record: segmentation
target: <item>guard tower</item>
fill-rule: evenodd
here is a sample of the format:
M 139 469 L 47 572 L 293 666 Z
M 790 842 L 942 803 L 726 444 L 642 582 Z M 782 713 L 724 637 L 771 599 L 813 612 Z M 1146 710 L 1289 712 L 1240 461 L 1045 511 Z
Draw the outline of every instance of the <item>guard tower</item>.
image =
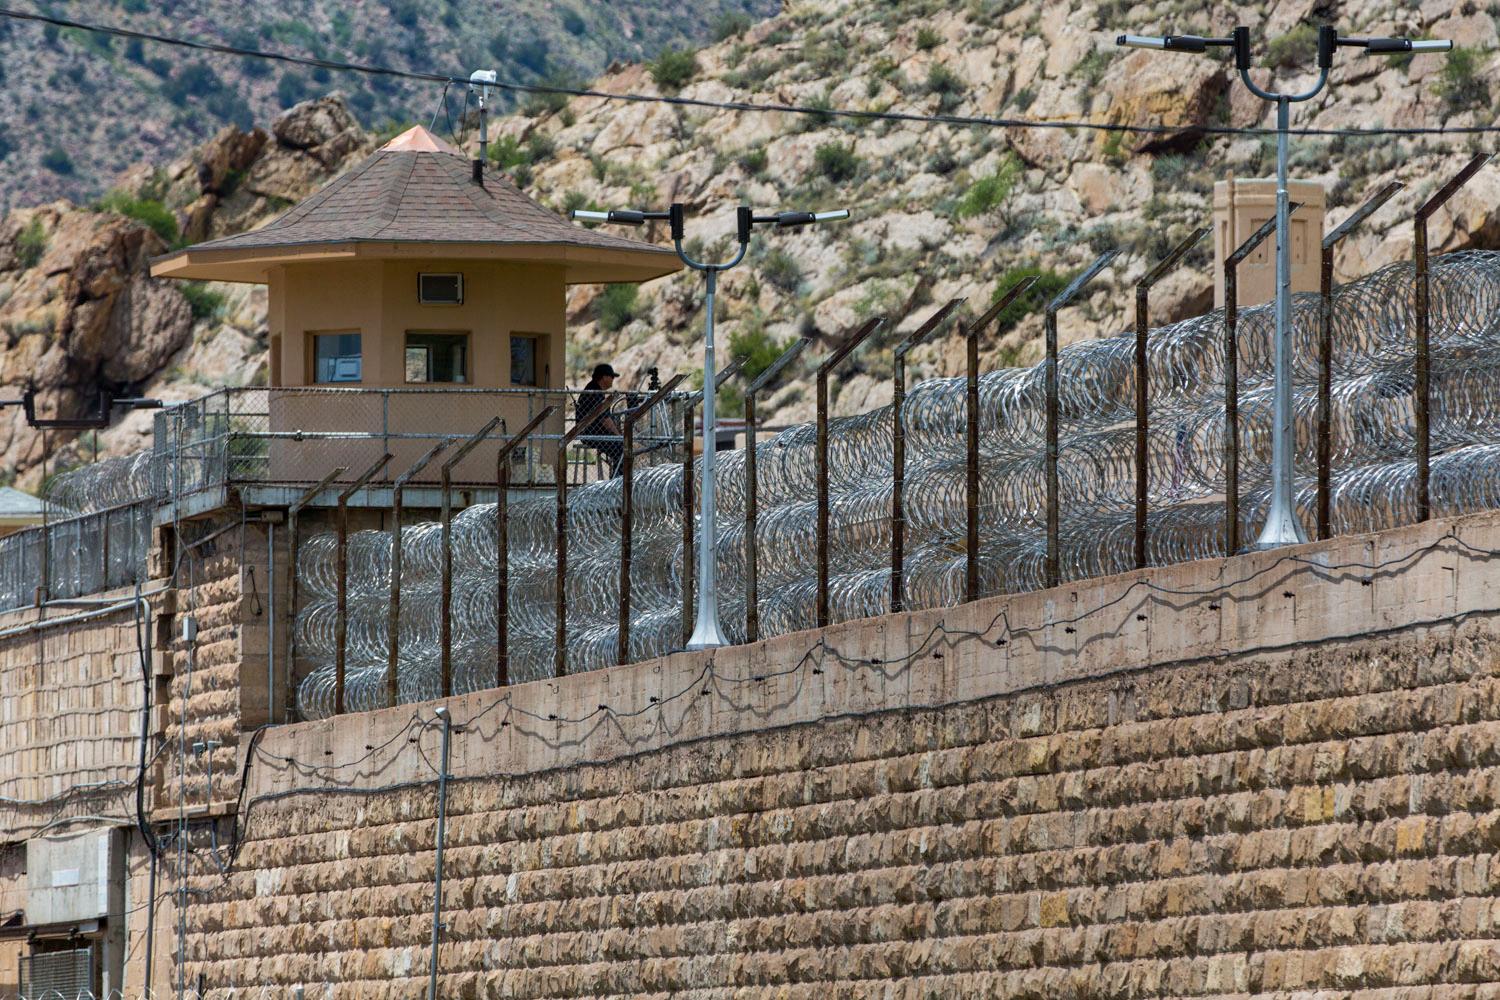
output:
M 671 249 L 577 227 L 528 198 L 504 178 L 480 172 L 457 150 L 418 125 L 399 136 L 311 197 L 256 231 L 200 243 L 154 261 L 153 276 L 266 284 L 269 292 L 269 479 L 286 482 L 315 481 L 337 464 L 353 467 L 389 449 L 396 469 L 421 454 L 433 434 L 470 432 L 497 414 L 518 428 L 541 393 L 562 389 L 565 370 L 565 290 L 570 283 L 645 282 L 681 267 Z M 381 440 L 334 447 L 297 432 L 366 434 L 380 428 Z

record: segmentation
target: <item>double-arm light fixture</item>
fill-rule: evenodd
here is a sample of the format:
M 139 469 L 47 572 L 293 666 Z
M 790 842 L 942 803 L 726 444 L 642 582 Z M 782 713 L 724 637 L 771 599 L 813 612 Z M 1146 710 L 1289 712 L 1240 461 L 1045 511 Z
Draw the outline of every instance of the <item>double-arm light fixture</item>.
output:
M 1298 517 L 1295 504 L 1293 419 L 1292 404 L 1292 334 L 1289 321 L 1291 276 L 1287 176 L 1289 116 L 1290 104 L 1308 101 L 1320 93 L 1328 80 L 1336 47 L 1361 48 L 1374 55 L 1451 51 L 1452 41 L 1346 37 L 1327 25 L 1319 28 L 1317 54 L 1318 80 L 1310 89 L 1298 94 L 1279 93 L 1263 89 L 1250 78 L 1251 56 L 1249 29 L 1240 25 L 1227 38 L 1186 35 L 1149 36 L 1121 34 L 1116 45 L 1166 51 L 1203 53 L 1212 48 L 1232 48 L 1240 80 L 1256 96 L 1277 105 L 1277 181 L 1276 204 L 1277 234 L 1273 418 L 1272 490 L 1270 511 L 1254 547 L 1264 549 L 1308 541 L 1307 535 Z
M 686 648 L 705 649 L 729 644 L 720 623 L 716 583 L 716 519 L 715 474 L 716 423 L 715 394 L 716 375 L 714 329 L 717 276 L 743 262 L 754 226 L 772 226 L 781 229 L 847 219 L 848 210 L 816 212 L 782 212 L 759 216 L 743 205 L 737 209 L 737 252 L 725 263 L 709 263 L 696 260 L 685 251 L 685 209 L 681 203 L 674 203 L 665 211 L 615 210 L 603 211 L 575 210 L 570 215 L 578 221 L 638 225 L 651 221 L 667 221 L 677 255 L 689 268 L 703 273 L 706 279 L 700 516 L 698 539 L 698 594 L 695 626 Z

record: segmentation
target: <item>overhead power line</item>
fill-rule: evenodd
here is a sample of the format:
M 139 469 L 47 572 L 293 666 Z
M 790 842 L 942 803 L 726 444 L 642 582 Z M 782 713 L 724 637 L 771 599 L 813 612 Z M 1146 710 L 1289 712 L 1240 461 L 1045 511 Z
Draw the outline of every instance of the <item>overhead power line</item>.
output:
M 583 97 L 625 103 L 643 103 L 732 112 L 789 114 L 868 121 L 885 121 L 970 127 L 1071 130 L 1150 135 L 1177 135 L 1188 132 L 1210 135 L 1275 136 L 1277 129 L 1257 127 L 1236 127 L 1203 123 L 1157 124 L 1094 122 L 1071 119 L 1040 119 L 833 108 L 794 104 L 745 101 L 719 101 L 684 96 L 602 91 L 588 88 L 500 80 L 484 85 L 513 93 Z M 468 86 L 467 78 L 271 51 L 184 38 L 0 7 L 0 16 L 195 50 L 368 75 L 438 84 Z M 1365 136 L 1480 135 L 1500 132 L 1500 125 L 1474 125 L 1470 126 L 1314 128 L 1291 129 L 1288 134 L 1302 136 Z

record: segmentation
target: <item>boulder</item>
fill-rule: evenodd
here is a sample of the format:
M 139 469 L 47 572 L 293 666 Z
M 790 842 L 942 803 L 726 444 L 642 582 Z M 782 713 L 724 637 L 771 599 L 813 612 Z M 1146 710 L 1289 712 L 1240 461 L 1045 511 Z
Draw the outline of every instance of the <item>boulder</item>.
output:
M 244 173 L 260 154 L 269 137 L 261 128 L 255 128 L 247 133 L 231 125 L 224 128 L 198 151 L 197 175 L 201 190 L 210 194 L 227 194 L 240 182 Z
M 349 154 L 362 147 L 366 141 L 366 134 L 338 94 L 299 103 L 279 115 L 272 122 L 272 132 L 280 146 L 309 153 L 328 170 L 336 169 Z

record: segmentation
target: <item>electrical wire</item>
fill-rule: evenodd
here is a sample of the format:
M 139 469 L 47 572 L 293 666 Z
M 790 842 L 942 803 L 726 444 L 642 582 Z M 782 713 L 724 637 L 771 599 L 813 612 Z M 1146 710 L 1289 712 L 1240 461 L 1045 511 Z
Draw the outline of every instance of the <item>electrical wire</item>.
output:
M 1177 135 L 1188 132 L 1210 135 L 1275 136 L 1279 131 L 1273 128 L 1221 126 L 1197 123 L 1162 125 L 1081 121 L 1074 119 L 1042 119 L 830 108 L 774 102 L 721 101 L 672 95 L 617 92 L 539 83 L 529 84 L 500 80 L 484 85 L 512 93 L 582 97 L 624 103 L 644 103 L 722 111 L 789 114 L 868 121 L 886 121 L 971 127 L 1078 130 L 1151 135 Z M 349 72 L 430 83 L 468 86 L 469 80 L 460 77 L 278 52 L 190 39 L 0 7 L 0 16 L 202 51 Z M 1500 125 L 1442 126 L 1421 127 L 1295 128 L 1286 133 L 1295 136 L 1472 135 L 1500 133 Z

